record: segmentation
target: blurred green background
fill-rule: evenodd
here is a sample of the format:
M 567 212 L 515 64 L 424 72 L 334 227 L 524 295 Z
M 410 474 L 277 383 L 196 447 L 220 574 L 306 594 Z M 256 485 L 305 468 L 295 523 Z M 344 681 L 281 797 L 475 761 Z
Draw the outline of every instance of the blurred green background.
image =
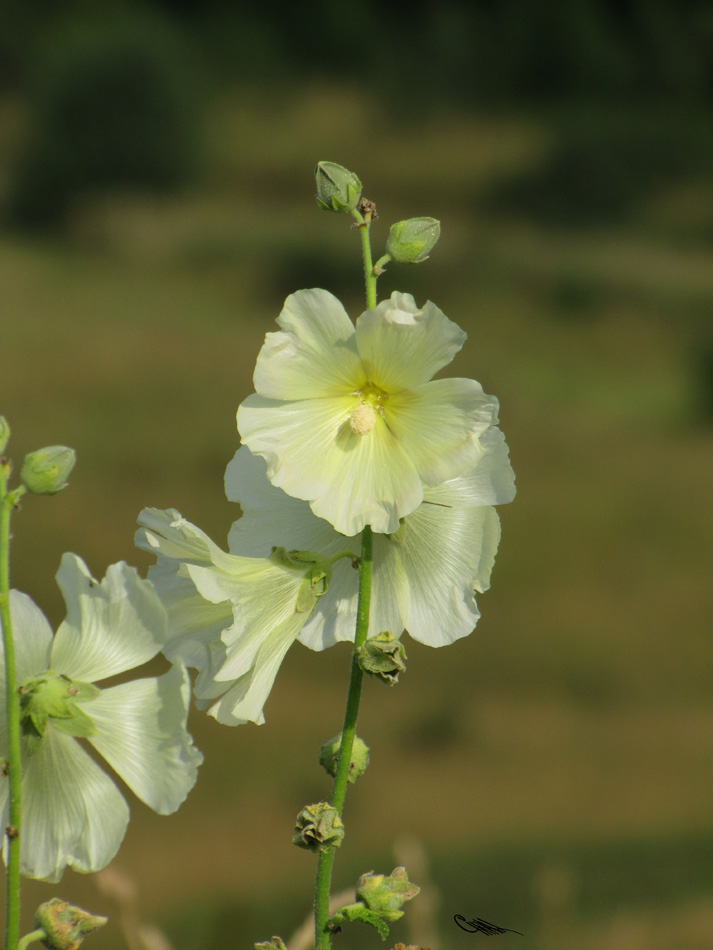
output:
M 497 396 L 519 486 L 516 502 L 501 510 L 503 541 L 477 632 L 444 651 L 408 643 L 409 670 L 395 690 L 367 683 L 359 732 L 372 749 L 372 765 L 346 800 L 347 838 L 336 862 L 335 889 L 350 886 L 361 872 L 407 862 L 413 879 L 428 886 L 392 936 L 439 950 L 466 950 L 485 938 L 458 930 L 452 916 L 479 917 L 523 933 L 500 935 L 498 946 L 535 950 L 697 950 L 713 946 L 711 615 L 713 424 L 713 10 L 707 2 L 581 0 L 377 3 L 358 0 L 274 8 L 266 3 L 84 3 L 5 0 L 0 11 L 0 406 L 12 428 L 11 457 L 56 442 L 75 447 L 79 460 L 68 490 L 53 498 L 28 498 L 14 519 L 13 580 L 58 623 L 64 611 L 53 577 L 65 549 L 82 555 L 96 576 L 121 557 L 145 570 L 150 560 L 132 547 L 135 519 L 142 506 L 175 507 L 222 543 L 239 510 L 222 496 L 222 475 L 238 444 L 234 410 L 249 392 L 255 357 L 288 292 L 320 285 L 341 297 L 354 317 L 363 309 L 358 238 L 346 218 L 319 213 L 313 201 L 313 166 L 324 158 L 356 170 L 380 215 L 371 232 L 379 254 L 392 221 L 421 214 L 440 218 L 444 234 L 427 264 L 388 268 L 379 295 L 397 288 L 434 301 L 470 335 L 447 375 L 473 376 Z M 296 644 L 281 670 L 262 726 L 226 729 L 195 712 L 190 726 L 206 756 L 197 787 L 177 815 L 160 819 L 133 798 L 132 824 L 112 869 L 139 892 L 138 917 L 159 927 L 176 950 L 246 947 L 277 932 L 287 938 L 309 911 L 315 861 L 289 844 L 294 817 L 302 804 L 327 797 L 330 787 L 316 760 L 319 745 L 340 729 L 348 664 L 346 647 L 315 655 Z M 123 918 L 94 879 L 67 873 L 60 886 L 28 885 L 25 907 L 57 893 L 112 916 L 96 947 L 140 947 L 128 897 Z M 382 945 L 377 934 L 355 925 L 337 939 L 345 949 Z

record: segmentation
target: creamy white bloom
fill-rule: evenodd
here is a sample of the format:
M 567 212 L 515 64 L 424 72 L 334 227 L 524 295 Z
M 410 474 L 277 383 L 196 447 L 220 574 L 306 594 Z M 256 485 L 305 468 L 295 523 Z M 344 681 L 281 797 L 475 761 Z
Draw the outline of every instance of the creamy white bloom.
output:
M 220 722 L 229 725 L 264 722 L 263 708 L 282 660 L 312 612 L 328 581 L 329 570 L 310 562 L 297 563 L 283 551 L 267 552 L 265 557 L 239 557 L 222 551 L 209 537 L 174 510 L 143 509 L 138 519 L 143 528 L 136 533 L 136 545 L 157 555 L 157 564 L 149 569 L 149 575 L 168 609 L 171 638 L 163 650 L 170 660 L 178 659 L 199 671 L 194 690 L 198 705 Z
M 482 436 L 483 457 L 469 474 L 424 490 L 424 502 L 413 512 L 405 517 L 397 533 L 374 535 L 372 591 L 369 637 L 386 630 L 398 636 L 405 628 L 414 639 L 432 646 L 446 645 L 472 632 L 480 615 L 475 600 L 475 592 L 487 591 L 500 535 L 499 519 L 493 505 L 509 503 L 515 495 L 514 477 L 502 431 L 493 427 Z M 265 462 L 242 446 L 226 469 L 225 484 L 227 498 L 240 504 L 244 515 L 233 524 L 229 537 L 229 549 L 236 554 L 262 556 L 271 544 L 320 551 L 328 557 L 347 549 L 359 554 L 361 538 L 341 536 L 325 521 L 316 517 L 307 503 L 293 498 L 273 486 L 265 475 Z M 313 649 L 322 649 L 340 640 L 354 639 L 359 577 L 347 559 L 335 562 L 329 588 L 304 626 L 298 639 Z
M 176 665 L 163 676 L 140 679 L 100 690 L 91 684 L 144 664 L 160 651 L 167 637 L 167 616 L 152 586 L 123 562 L 110 566 L 101 585 L 93 579 L 81 558 L 65 553 L 57 577 L 67 605 L 67 616 L 54 636 L 42 612 L 27 595 L 12 590 L 10 603 L 16 654 L 17 679 L 23 690 L 23 823 L 21 839 L 21 867 L 26 876 L 57 882 L 67 864 L 80 872 L 96 872 L 112 860 L 124 836 L 129 816 L 128 806 L 114 783 L 83 749 L 77 735 L 89 742 L 143 802 L 162 815 L 176 811 L 194 784 L 202 757 L 185 729 L 191 689 L 185 669 Z M 67 718 L 50 717 L 43 721 L 43 690 L 63 687 Z M 0 649 L 0 755 L 7 756 L 4 652 Z M 8 825 L 9 784 L 6 777 L 0 781 L 0 824 Z
M 470 379 L 431 379 L 434 374 L 453 359 L 467 335 L 430 301 L 420 310 L 410 295 L 394 292 L 391 298 L 359 316 L 355 328 L 340 302 L 326 290 L 302 290 L 288 297 L 278 321 L 281 331 L 267 334 L 254 374 L 255 394 L 248 397 L 238 409 L 238 426 L 243 443 L 266 460 L 268 479 L 290 495 L 309 502 L 314 513 L 346 536 L 356 535 L 367 523 L 378 533 L 395 533 L 400 519 L 414 511 L 424 499 L 424 486 L 434 486 L 472 471 L 484 452 L 480 437 L 497 422 L 497 399 L 484 395 L 481 385 Z

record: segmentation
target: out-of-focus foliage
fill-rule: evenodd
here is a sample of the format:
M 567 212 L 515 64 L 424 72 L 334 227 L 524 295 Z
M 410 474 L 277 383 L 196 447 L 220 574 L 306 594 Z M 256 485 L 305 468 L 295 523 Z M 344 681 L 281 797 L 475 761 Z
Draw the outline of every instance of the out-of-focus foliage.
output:
M 29 130 L 16 158 L 9 202 L 10 217 L 17 223 L 35 225 L 54 224 L 61 220 L 73 200 L 88 192 L 125 186 L 171 189 L 192 179 L 198 170 L 200 153 L 195 70 L 190 67 L 193 57 L 179 32 L 168 19 L 141 11 L 105 9 L 61 20 L 43 32 L 36 47 L 27 87 Z

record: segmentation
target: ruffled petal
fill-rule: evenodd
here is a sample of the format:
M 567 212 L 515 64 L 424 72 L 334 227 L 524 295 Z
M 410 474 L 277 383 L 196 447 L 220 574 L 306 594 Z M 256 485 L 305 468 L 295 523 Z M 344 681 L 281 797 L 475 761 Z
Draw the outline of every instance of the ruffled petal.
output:
M 186 727 L 190 696 L 190 683 L 184 667 L 176 665 L 163 676 L 137 680 L 103 690 L 86 708 L 99 732 L 88 739 L 140 799 L 161 815 L 172 813 L 180 806 L 195 783 L 203 756 L 193 744 Z
M 277 323 L 282 327 L 280 332 L 268 333 L 257 360 L 254 378 L 255 392 L 273 399 L 299 400 L 350 393 L 366 384 L 366 377 L 357 350 L 354 326 L 339 300 L 327 291 L 319 289 L 310 289 L 297 292 L 288 297 Z
M 450 506 L 475 506 L 505 504 L 511 502 L 515 496 L 515 476 L 509 461 L 507 445 L 503 433 L 497 428 L 493 427 L 485 432 L 480 438 L 480 445 L 484 450 L 484 454 L 469 474 L 443 482 L 439 485 L 424 488 L 424 500 Z
M 356 338 L 360 356 L 370 381 L 388 393 L 394 393 L 421 385 L 431 379 L 434 374 L 453 359 L 466 340 L 466 333 L 447 317 L 429 300 L 422 309 L 418 309 L 411 295 L 394 291 L 389 300 L 383 301 L 373 310 L 365 312 L 357 319 Z
M 52 668 L 77 680 L 95 681 L 136 667 L 155 657 L 167 640 L 167 619 L 165 611 L 151 583 L 140 578 L 136 570 L 122 562 L 110 566 L 101 585 L 93 579 L 83 561 L 74 554 L 65 554 L 56 577 L 67 604 L 67 617 L 57 631 L 51 653 Z
M 404 446 L 421 479 L 428 485 L 435 485 L 471 471 L 484 453 L 478 438 L 497 421 L 498 402 L 495 398 L 484 395 L 480 384 L 470 379 L 444 379 L 429 382 L 416 389 L 402 392 L 390 398 L 384 405 L 385 421 L 397 442 Z
M 486 589 L 499 537 L 499 522 L 495 510 L 489 507 L 467 508 L 450 508 L 435 504 L 424 503 L 408 520 L 400 554 L 403 567 L 408 577 L 410 592 L 410 601 L 406 626 L 410 635 L 420 642 L 433 646 L 447 645 L 471 632 L 480 616 L 474 597 L 474 589 Z
M 129 818 L 128 806 L 114 784 L 95 762 L 83 751 L 75 739 L 49 727 L 37 752 L 28 758 L 23 781 L 23 829 L 21 851 L 22 872 L 27 876 L 57 882 L 67 864 L 83 873 L 99 871 L 111 861 L 121 844 Z

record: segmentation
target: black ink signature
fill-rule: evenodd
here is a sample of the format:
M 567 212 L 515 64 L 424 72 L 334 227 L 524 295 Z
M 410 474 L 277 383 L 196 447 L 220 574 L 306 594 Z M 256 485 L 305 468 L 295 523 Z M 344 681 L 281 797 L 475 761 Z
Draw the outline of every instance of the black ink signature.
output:
M 521 932 L 507 928 L 500 927 L 490 923 L 478 917 L 471 920 L 466 920 L 461 914 L 456 914 L 454 917 L 456 924 L 465 931 L 471 933 L 482 933 L 486 935 L 497 935 L 511 932 L 523 935 Z

